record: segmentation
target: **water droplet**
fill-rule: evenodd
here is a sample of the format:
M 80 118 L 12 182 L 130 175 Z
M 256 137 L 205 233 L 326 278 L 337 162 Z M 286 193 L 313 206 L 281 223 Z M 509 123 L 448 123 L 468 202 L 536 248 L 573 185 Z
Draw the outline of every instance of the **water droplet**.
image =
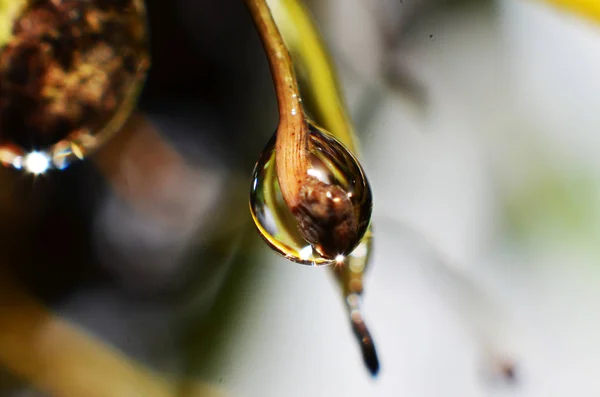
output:
M 297 221 L 282 197 L 279 186 L 275 164 L 275 136 L 273 136 L 260 156 L 254 170 L 250 199 L 251 214 L 261 235 L 273 250 L 290 260 L 307 265 L 320 265 L 333 264 L 341 258 L 338 254 L 328 259 L 319 254 L 319 247 L 312 245 L 305 240 L 298 229 Z M 315 126 L 309 124 L 309 145 L 311 156 L 311 166 L 307 172 L 308 176 L 344 192 L 350 200 L 357 219 L 357 239 L 349 251 L 353 250 L 360 242 L 369 227 L 372 209 L 372 197 L 370 188 L 364 172 L 354 155 L 332 136 Z M 333 194 L 332 200 L 338 199 Z M 350 252 L 340 254 L 346 255 Z
M 13 0 L 0 5 L 0 163 L 39 174 L 49 168 L 63 169 L 76 159 L 82 159 L 120 129 L 132 110 L 149 65 L 149 58 L 146 47 L 145 9 L 142 0 L 88 0 L 68 1 L 64 0 L 42 1 Z

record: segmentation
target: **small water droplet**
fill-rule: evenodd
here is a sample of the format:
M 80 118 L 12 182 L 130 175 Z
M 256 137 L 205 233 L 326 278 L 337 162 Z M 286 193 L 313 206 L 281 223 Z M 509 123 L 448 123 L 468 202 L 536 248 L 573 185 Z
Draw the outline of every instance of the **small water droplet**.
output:
M 323 265 L 336 263 L 336 255 L 328 259 L 319 253 L 319 247 L 311 245 L 302 236 L 298 228 L 297 221 L 282 197 L 279 186 L 275 164 L 275 149 L 276 137 L 273 136 L 260 156 L 254 170 L 251 187 L 250 206 L 252 216 L 261 235 L 274 251 L 295 262 L 307 265 Z M 357 220 L 357 239 L 348 252 L 339 253 L 339 255 L 347 255 L 358 245 L 369 227 L 372 209 L 372 199 L 371 190 L 363 170 L 355 156 L 338 141 L 326 132 L 309 123 L 309 148 L 311 155 L 311 166 L 307 171 L 307 176 L 315 179 L 338 190 L 342 189 L 350 200 Z
M 0 19 L 3 23 L 0 33 L 0 164 L 39 173 L 51 168 L 62 169 L 75 160 L 84 158 L 120 129 L 132 110 L 149 65 L 146 41 L 145 7 L 140 0 L 41 1 L 12 0 L 10 8 L 0 8 Z

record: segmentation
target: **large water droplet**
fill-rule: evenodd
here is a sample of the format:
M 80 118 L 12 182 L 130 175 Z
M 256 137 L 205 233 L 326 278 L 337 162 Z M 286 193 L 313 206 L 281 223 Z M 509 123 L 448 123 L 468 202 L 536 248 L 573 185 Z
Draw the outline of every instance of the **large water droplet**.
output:
M 275 148 L 276 136 L 272 137 L 265 149 L 261 154 L 255 167 L 251 189 L 250 204 L 251 214 L 260 233 L 273 250 L 291 260 L 305 265 L 321 265 L 343 262 L 345 255 L 358 245 L 369 227 L 372 209 L 372 197 L 370 188 L 364 172 L 355 156 L 332 136 L 315 126 L 309 124 L 309 147 L 311 155 L 311 165 L 307 172 L 308 177 L 318 180 L 338 192 L 342 190 L 350 200 L 357 220 L 357 238 L 349 251 L 334 258 L 325 257 L 319 254 L 319 246 L 309 244 L 302 236 L 298 228 L 297 220 L 291 212 L 281 194 L 275 164 Z M 336 199 L 332 194 L 332 200 Z
M 13 0 L 0 3 L 0 163 L 38 173 L 48 168 L 63 169 L 74 160 L 83 158 L 100 145 L 111 135 L 120 129 L 133 108 L 149 64 L 149 59 L 146 48 L 146 31 L 145 10 L 142 0 Z

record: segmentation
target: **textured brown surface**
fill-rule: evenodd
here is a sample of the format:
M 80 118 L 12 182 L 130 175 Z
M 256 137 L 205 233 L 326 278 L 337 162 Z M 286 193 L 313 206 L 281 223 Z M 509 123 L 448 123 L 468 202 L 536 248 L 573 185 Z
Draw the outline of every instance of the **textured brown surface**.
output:
M 334 258 L 338 255 L 348 255 L 355 246 L 358 239 L 358 222 L 355 215 L 353 205 L 346 192 L 337 185 L 327 185 L 314 178 L 305 178 L 305 182 L 300 193 L 301 198 L 297 207 L 293 210 L 303 237 L 317 249 L 322 256 L 329 258 Z
M 98 133 L 118 110 L 130 89 L 142 79 L 148 62 L 145 46 L 145 32 L 144 17 L 141 3 L 135 0 L 30 0 L 18 18 L 14 21 L 13 36 L 0 51 L 0 146 L 18 146 L 26 150 L 43 149 L 67 137 Z

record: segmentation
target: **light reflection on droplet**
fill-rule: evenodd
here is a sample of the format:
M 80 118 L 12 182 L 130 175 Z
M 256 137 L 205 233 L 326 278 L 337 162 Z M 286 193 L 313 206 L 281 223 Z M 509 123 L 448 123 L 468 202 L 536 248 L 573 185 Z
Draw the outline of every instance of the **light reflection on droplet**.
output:
M 313 255 L 313 249 L 311 245 L 308 245 L 300 250 L 298 254 L 299 258 L 302 260 L 308 261 Z
M 25 156 L 24 163 L 24 167 L 26 171 L 36 175 L 44 174 L 48 169 L 50 165 L 50 160 L 46 154 L 39 152 L 34 151 Z
M 314 168 L 312 169 L 307 170 L 307 174 L 326 184 L 330 184 L 330 181 L 326 174 L 326 173 L 319 169 Z

